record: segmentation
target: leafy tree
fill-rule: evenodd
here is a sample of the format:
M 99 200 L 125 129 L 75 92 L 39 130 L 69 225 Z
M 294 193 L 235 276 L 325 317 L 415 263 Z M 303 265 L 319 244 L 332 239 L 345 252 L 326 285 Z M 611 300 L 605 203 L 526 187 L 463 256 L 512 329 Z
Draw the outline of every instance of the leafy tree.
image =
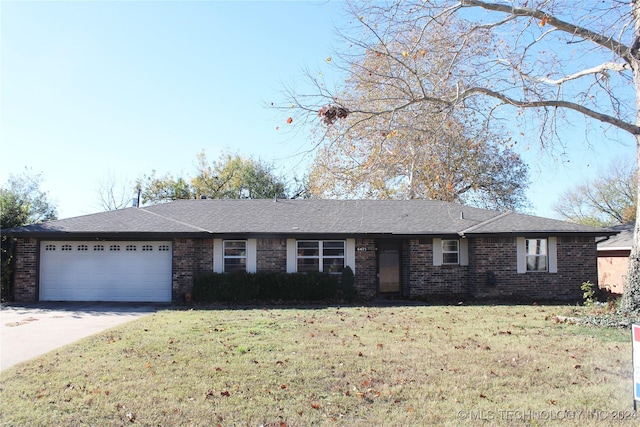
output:
M 578 223 L 595 226 L 610 226 L 620 224 L 626 224 L 634 221 L 637 205 L 637 195 L 635 190 L 637 186 L 638 174 L 635 164 L 628 160 L 619 159 L 613 162 L 603 174 L 595 180 L 586 182 L 564 192 L 554 206 L 554 210 L 566 220 Z
M 375 39 L 366 45 L 354 39 L 349 42 L 359 44 L 365 53 L 348 57 L 347 63 L 348 79 L 329 105 L 325 96 L 318 97 L 318 113 L 326 127 L 320 135 L 320 145 L 310 177 L 310 193 L 316 197 L 401 198 L 423 198 L 453 201 L 494 209 L 517 209 L 526 206 L 525 190 L 528 184 L 528 168 L 512 149 L 513 144 L 500 130 L 488 131 L 475 114 L 453 114 L 423 102 L 397 108 L 403 101 L 424 92 L 426 86 L 436 87 L 448 70 L 442 55 L 431 54 L 425 49 L 420 49 L 409 55 L 412 37 L 393 39 L 388 46 Z M 440 38 L 440 34 L 421 34 L 425 46 Z M 323 81 L 313 76 L 314 83 L 322 95 L 329 96 Z M 392 61 L 388 54 L 392 50 L 400 53 L 401 60 Z
M 137 185 L 141 192 L 141 202 L 144 204 L 154 204 L 172 201 L 180 199 L 188 199 L 194 197 L 194 193 L 188 181 L 181 177 L 175 177 L 168 173 L 158 177 L 154 169 L 150 175 L 145 175 L 137 181 Z
M 186 199 L 206 196 L 207 198 L 224 199 L 255 198 L 259 199 L 279 197 L 286 198 L 286 186 L 283 180 L 274 174 L 272 166 L 251 158 L 246 158 L 239 155 L 224 154 L 220 160 L 209 163 L 204 152 L 197 154 L 196 173 L 192 178 L 175 177 L 169 173 L 158 177 L 155 171 L 139 180 L 138 184 L 141 190 L 142 203 L 158 203 L 180 199 Z
M 419 117 L 415 120 L 406 120 L 406 126 L 400 126 L 398 122 L 403 113 L 396 113 L 394 120 L 396 124 L 391 131 L 381 130 L 389 127 L 384 117 L 377 117 L 374 124 L 359 130 L 358 122 L 352 125 L 346 118 L 346 133 L 337 135 L 318 149 L 309 177 L 309 191 L 312 196 L 326 198 L 349 198 L 404 199 L 423 198 L 462 203 L 492 209 L 517 209 L 525 206 L 528 169 L 517 154 L 505 144 L 495 143 L 499 139 L 480 130 L 471 136 L 471 128 L 451 120 L 439 124 L 432 117 Z M 330 133 L 335 130 L 342 132 L 339 126 L 333 126 Z
M 309 123 L 319 114 L 321 124 L 316 130 L 353 115 L 363 122 L 380 115 L 419 107 L 441 112 L 455 117 L 468 114 L 482 120 L 488 129 L 535 118 L 539 122 L 537 138 L 546 149 L 562 143 L 557 131 L 583 117 L 588 127 L 595 123 L 614 128 L 631 136 L 640 150 L 640 0 L 588 2 L 568 0 L 514 0 L 509 2 L 477 0 L 396 0 L 388 2 L 359 2 L 351 4 L 352 26 L 340 32 L 345 42 L 338 56 L 330 61 L 345 75 L 374 76 L 381 71 L 367 65 L 360 59 L 370 51 L 384 58 L 398 70 L 385 76 L 390 85 L 398 87 L 397 95 L 381 103 L 372 102 L 352 109 L 339 90 L 334 90 L 319 77 L 310 75 L 315 90 L 310 93 L 291 93 L 287 104 L 292 104 L 299 117 L 292 119 L 295 123 Z M 637 219 L 627 281 L 620 310 L 625 313 L 640 313 L 640 220 Z M 416 85 L 408 86 L 402 82 L 406 78 L 415 80 Z M 427 73 L 431 78 L 422 78 Z
M 201 152 L 197 157 L 197 175 L 190 180 L 196 194 L 213 198 L 236 199 L 246 198 L 255 199 L 261 199 L 279 197 L 284 199 L 286 186 L 283 180 L 275 175 L 272 166 L 251 158 L 245 158 L 237 154 L 224 154 L 221 159 L 210 164 L 207 161 L 205 153 Z
M 7 229 L 54 219 L 57 217 L 56 208 L 48 199 L 47 193 L 40 190 L 42 178 L 40 174 L 33 175 L 27 170 L 19 175 L 11 175 L 5 185 L 0 188 L 0 215 L 1 229 Z M 1 237 L 1 297 L 3 301 L 10 300 L 13 296 L 13 260 L 15 240 L 3 233 Z

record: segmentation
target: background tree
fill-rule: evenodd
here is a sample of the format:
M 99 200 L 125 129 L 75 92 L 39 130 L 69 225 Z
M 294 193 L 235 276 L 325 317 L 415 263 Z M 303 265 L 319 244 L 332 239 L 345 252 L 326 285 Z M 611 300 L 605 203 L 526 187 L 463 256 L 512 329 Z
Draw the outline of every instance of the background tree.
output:
M 192 187 L 197 195 L 205 195 L 210 198 L 238 199 L 247 198 L 253 199 L 286 198 L 286 186 L 283 179 L 275 175 L 272 165 L 250 158 L 243 157 L 237 154 L 223 154 L 220 160 L 208 163 L 204 151 L 197 155 L 197 174 L 191 180 Z
M 154 169 L 149 175 L 145 175 L 137 181 L 137 186 L 141 192 L 141 204 L 154 204 L 167 202 L 182 199 L 189 199 L 195 197 L 193 190 L 187 180 L 181 177 L 175 177 L 168 173 L 158 177 Z
M 132 198 L 137 191 L 136 185 L 133 184 L 126 179 L 117 178 L 112 172 L 103 178 L 97 185 L 97 190 L 96 190 L 101 208 L 106 211 L 121 209 L 131 205 Z
M 348 118 L 340 125 L 346 127 L 345 133 L 336 135 L 319 147 L 309 175 L 309 192 L 311 196 L 323 198 L 341 198 L 410 199 L 419 198 L 449 201 L 491 209 L 504 209 L 515 210 L 526 207 L 525 190 L 528 184 L 528 168 L 511 148 L 498 137 L 480 129 L 473 133 L 472 127 L 445 117 L 443 122 L 435 121 L 436 115 L 407 117 L 401 112 L 394 114 L 394 125 L 389 126 L 387 118 L 381 116 L 377 117 L 363 129 Z M 329 133 L 344 131 L 337 126 L 333 126 Z
M 141 189 L 141 198 L 143 204 L 152 204 L 181 199 L 198 198 L 203 196 L 216 199 L 233 199 L 248 198 L 259 199 L 279 197 L 286 198 L 287 194 L 285 181 L 274 173 L 272 165 L 250 158 L 243 157 L 238 154 L 223 154 L 219 160 L 209 163 L 204 152 L 197 154 L 196 171 L 192 177 L 175 177 L 168 173 L 158 177 L 155 170 L 137 181 Z
M 56 219 L 57 215 L 55 206 L 48 199 L 47 193 L 39 189 L 43 177 L 39 174 L 33 175 L 30 170 L 26 170 L 21 175 L 11 175 L 6 184 L 0 187 L 0 229 L 6 229 Z M 11 300 L 13 296 L 13 256 L 15 239 L 10 238 L 7 234 L 3 233 L 1 237 L 1 301 Z
M 339 57 L 330 63 L 338 65 L 340 73 L 349 76 L 355 71 L 360 75 L 379 73 L 378 69 L 349 66 L 362 63 L 361 58 L 371 50 L 422 82 L 417 91 L 403 87 L 396 73 L 388 76 L 403 96 L 386 103 L 373 103 L 353 110 L 342 100 L 340 91 L 331 89 L 323 82 L 314 77 L 315 92 L 304 94 L 291 92 L 289 100 L 307 124 L 317 113 L 325 124 L 335 122 L 339 111 L 343 117 L 357 115 L 362 122 L 382 114 L 419 107 L 454 115 L 470 113 L 482 119 L 489 129 L 520 120 L 538 119 L 539 141 L 546 148 L 562 143 L 556 130 L 582 117 L 588 125 L 597 123 L 624 131 L 635 139 L 640 159 L 640 0 L 580 2 L 570 0 L 516 0 L 508 2 L 473 0 L 398 0 L 385 3 L 361 2 L 352 4 L 353 27 L 341 31 L 344 43 Z M 620 311 L 640 314 L 640 222 L 637 219 L 627 281 Z M 415 75 L 414 62 L 424 54 L 431 59 L 422 64 L 434 78 L 424 80 Z M 447 71 L 434 76 L 436 69 Z
M 605 227 L 614 225 L 630 223 L 634 221 L 637 207 L 637 195 L 635 191 L 637 187 L 638 173 L 636 165 L 628 159 L 618 159 L 611 164 L 596 180 L 586 182 L 564 192 L 554 206 L 554 210 L 565 220 L 588 225 Z
M 319 77 L 311 77 L 320 95 L 312 98 L 303 97 L 305 102 L 312 100 L 316 105 L 302 106 L 293 93 L 294 105 L 307 112 L 317 108 L 324 124 L 328 125 L 323 133 L 310 177 L 310 193 L 316 197 L 399 198 L 424 198 L 451 201 L 494 209 L 518 209 L 526 206 L 525 190 L 528 185 L 528 168 L 512 149 L 513 145 L 501 129 L 488 130 L 474 112 L 452 113 L 434 105 L 411 101 L 429 90 L 456 90 L 441 78 L 449 72 L 447 58 L 457 41 L 452 37 L 445 43 L 441 33 L 409 32 L 386 43 L 375 37 L 366 40 L 348 39 L 351 45 L 357 45 L 364 54 L 351 53 L 343 58 L 341 70 L 349 76 L 335 96 L 327 90 L 325 82 Z M 441 43 L 437 50 L 433 48 L 435 42 Z M 416 39 L 421 47 L 415 49 Z M 391 52 L 399 53 L 396 59 Z

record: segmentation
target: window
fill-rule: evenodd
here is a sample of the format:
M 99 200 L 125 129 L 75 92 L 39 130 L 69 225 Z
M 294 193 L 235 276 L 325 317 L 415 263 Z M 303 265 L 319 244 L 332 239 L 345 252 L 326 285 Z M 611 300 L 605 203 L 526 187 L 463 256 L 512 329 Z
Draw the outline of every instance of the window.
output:
M 78 245 L 77 250 L 80 251 L 86 251 L 88 250 L 88 246 L 84 244 L 80 244 L 82 245 Z
M 433 266 L 437 267 L 445 265 L 450 266 L 469 266 L 469 259 L 468 250 L 469 244 L 468 239 L 452 239 L 432 238 L 433 258 Z
M 316 272 L 339 273 L 343 270 L 345 263 L 345 241 L 297 241 L 297 272 Z
M 455 264 L 455 265 L 459 264 L 459 240 L 442 240 L 442 248 L 443 264 Z
M 94 245 L 93 248 L 94 251 L 104 251 L 104 246 L 102 245 Z
M 547 271 L 548 265 L 547 258 L 547 239 L 526 239 L 525 243 L 526 259 L 526 271 Z
M 243 240 L 228 240 L 223 242 L 223 254 L 224 272 L 246 271 L 247 259 L 247 242 Z
M 143 245 L 142 247 L 142 251 L 151 251 L 153 250 L 153 246 L 151 245 Z
M 159 245 L 158 250 L 159 251 L 169 251 L 169 245 Z
M 70 251 L 72 250 L 72 246 L 68 244 L 64 244 L 63 246 L 62 244 L 61 250 L 64 251 Z
M 45 244 L 45 251 L 55 251 L 56 249 L 56 245 L 51 244 L 47 244 L 46 246 Z
M 126 245 L 126 251 L 136 251 L 137 249 L 136 245 Z
M 109 250 L 112 251 L 120 251 L 120 245 L 110 245 L 110 246 Z

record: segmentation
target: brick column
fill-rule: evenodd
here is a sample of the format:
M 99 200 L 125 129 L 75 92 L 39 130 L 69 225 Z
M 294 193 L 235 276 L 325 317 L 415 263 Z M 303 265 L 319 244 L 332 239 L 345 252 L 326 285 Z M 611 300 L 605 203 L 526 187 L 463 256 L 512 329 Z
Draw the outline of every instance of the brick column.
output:
M 196 271 L 196 245 L 193 239 L 173 239 L 172 269 L 172 299 L 175 301 L 182 300 L 185 293 L 192 292 Z
M 38 300 L 38 295 L 37 291 L 38 279 L 37 263 L 38 257 L 38 240 L 34 238 L 17 239 L 15 250 L 14 277 L 14 299 L 18 302 L 34 302 Z

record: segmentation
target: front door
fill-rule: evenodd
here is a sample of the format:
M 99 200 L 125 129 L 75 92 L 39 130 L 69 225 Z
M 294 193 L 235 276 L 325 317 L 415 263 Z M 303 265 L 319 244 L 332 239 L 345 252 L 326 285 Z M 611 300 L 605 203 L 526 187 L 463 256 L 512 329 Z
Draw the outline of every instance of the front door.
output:
M 400 249 L 398 243 L 385 243 L 387 242 L 378 244 L 378 263 L 379 285 L 379 293 L 400 293 Z

